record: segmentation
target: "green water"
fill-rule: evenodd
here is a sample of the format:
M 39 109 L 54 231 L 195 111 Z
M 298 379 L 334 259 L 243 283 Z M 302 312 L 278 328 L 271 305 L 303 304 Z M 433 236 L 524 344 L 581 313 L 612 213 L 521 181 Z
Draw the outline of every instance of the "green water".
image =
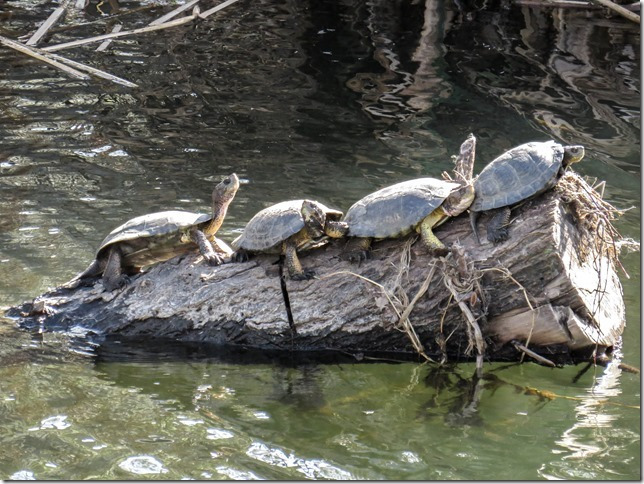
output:
M 181 27 L 118 41 L 103 55 L 85 47 L 60 53 L 139 83 L 140 89 L 129 89 L 101 81 L 73 81 L 58 72 L 6 49 L 0 50 L 0 272 L 0 306 L 16 305 L 66 280 L 85 267 L 105 234 L 131 217 L 168 208 L 207 212 L 212 182 L 235 170 L 244 180 L 220 233 L 229 242 L 258 209 L 282 200 L 309 196 L 342 210 L 373 189 L 420 175 L 439 175 L 470 131 L 478 137 L 478 160 L 488 160 L 520 142 L 551 139 L 585 145 L 587 156 L 576 168 L 581 174 L 606 181 L 605 198 L 621 208 L 632 207 L 615 224 L 623 236 L 640 239 L 640 30 L 626 21 L 606 18 L 601 10 L 546 9 L 501 2 L 382 1 L 288 2 L 243 0 L 194 27 Z M 469 363 L 439 368 L 409 363 L 321 364 L 290 361 L 288 357 L 258 363 L 216 354 L 206 348 L 166 345 L 83 347 L 58 334 L 29 335 L 6 321 L 0 324 L 0 478 L 75 479 L 620 479 L 640 480 L 640 376 L 616 368 L 486 364 L 480 380 Z M 631 279 L 621 274 L 628 322 L 619 354 L 628 365 L 640 366 L 640 253 L 630 253 L 621 259 Z M 49 6 L 16 1 L 2 3 L 0 11 L 13 13 L 1 34 L 16 38 L 50 15 Z M 100 22 L 79 29 L 57 31 L 50 44 L 105 32 Z M 168 10 L 152 8 L 121 18 L 128 28 L 142 27 Z M 72 22 L 103 19 L 93 3 Z M 122 1 L 123 11 L 149 4 Z

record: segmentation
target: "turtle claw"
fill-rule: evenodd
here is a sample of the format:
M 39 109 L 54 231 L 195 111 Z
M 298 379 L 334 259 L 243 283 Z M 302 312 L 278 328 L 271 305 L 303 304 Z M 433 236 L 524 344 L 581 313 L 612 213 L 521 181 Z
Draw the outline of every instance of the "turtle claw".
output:
M 431 254 L 436 257 L 440 257 L 445 256 L 449 253 L 449 249 L 446 247 L 436 247 L 431 249 Z
M 292 280 L 296 280 L 300 281 L 305 280 L 309 280 L 315 278 L 316 278 L 316 274 L 314 270 L 305 270 L 300 273 L 291 275 L 290 277 Z
M 233 262 L 240 263 L 248 262 L 250 260 L 250 256 L 248 252 L 242 249 L 236 251 L 231 255 L 231 259 Z
M 127 286 L 131 281 L 130 277 L 124 274 L 122 274 L 114 281 L 103 279 L 103 285 L 106 291 L 111 292 L 115 290 L 123 288 Z
M 509 232 L 507 227 L 501 227 L 494 230 L 489 230 L 487 235 L 489 241 L 495 244 L 505 241 L 509 238 Z
M 368 250 L 358 250 L 360 251 L 355 251 L 347 255 L 347 259 L 352 263 L 357 263 L 359 266 L 363 262 L 371 259 L 371 252 Z
M 224 263 L 224 258 L 216 253 L 212 253 L 212 254 L 205 255 L 204 257 L 207 261 L 209 265 L 214 266 L 220 265 Z

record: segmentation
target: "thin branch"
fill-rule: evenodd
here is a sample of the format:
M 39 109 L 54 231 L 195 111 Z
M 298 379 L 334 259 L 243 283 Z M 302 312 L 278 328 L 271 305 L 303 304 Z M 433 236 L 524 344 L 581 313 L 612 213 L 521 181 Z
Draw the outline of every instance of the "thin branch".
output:
M 66 10 L 66 5 L 56 8 L 43 24 L 40 27 L 29 39 L 26 43 L 26 45 L 31 46 L 35 46 L 45 35 L 48 31 L 60 18 Z
M 42 48 L 42 51 L 51 52 L 86 44 L 119 37 L 132 35 L 160 30 L 185 24 L 194 21 L 194 16 L 187 16 L 176 20 L 159 25 L 149 26 L 133 30 L 110 33 L 88 38 L 54 45 Z
M 213 14 L 234 3 L 238 1 L 239 0 L 227 0 L 219 5 L 203 12 L 198 16 L 202 19 L 204 19 Z
M 516 349 L 526 354 L 534 359 L 539 362 L 548 366 L 554 367 L 557 365 L 550 360 L 534 352 L 514 339 L 512 343 L 515 348 Z
M 90 77 L 77 70 L 70 67 L 48 57 L 38 52 L 32 48 L 4 37 L 0 36 L 0 43 L 8 47 L 46 63 L 47 63 L 65 72 L 75 78 L 83 80 L 89 80 Z
M 640 16 L 613 2 L 609 0 L 590 0 L 596 3 L 600 4 L 612 10 L 618 14 L 630 20 L 639 24 L 640 22 Z
M 105 51 L 112 41 L 112 39 L 108 39 L 104 41 L 103 41 L 95 51 L 100 52 Z M 112 33 L 120 32 L 122 29 L 122 24 L 117 24 L 112 28 Z
M 138 87 L 138 85 L 129 81 L 113 75 L 101 70 L 95 68 L 61 56 L 57 54 L 50 54 L 50 56 L 60 62 L 67 64 L 76 68 L 80 70 L 83 70 L 94 75 L 121 85 L 128 87 Z
M 148 25 L 158 25 L 162 24 L 171 19 L 180 13 L 188 9 L 198 2 L 200 0 L 191 0 L 185 4 L 175 9 L 153 21 Z

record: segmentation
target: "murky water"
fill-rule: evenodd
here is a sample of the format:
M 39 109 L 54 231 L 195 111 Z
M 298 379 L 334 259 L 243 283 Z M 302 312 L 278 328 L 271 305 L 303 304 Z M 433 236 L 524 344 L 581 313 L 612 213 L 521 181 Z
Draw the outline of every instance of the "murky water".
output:
M 243 0 L 200 24 L 120 40 L 102 54 L 85 47 L 59 52 L 140 84 L 133 90 L 102 81 L 78 81 L 4 48 L 0 52 L 0 306 L 14 305 L 66 280 L 85 267 L 105 234 L 132 216 L 165 209 L 207 211 L 212 183 L 233 170 L 245 179 L 220 233 L 230 241 L 257 210 L 287 198 L 310 196 L 343 210 L 370 190 L 419 175 L 439 175 L 470 131 L 478 135 L 478 160 L 488 160 L 511 146 L 537 138 L 584 144 L 588 153 L 578 172 L 606 181 L 606 198 L 629 211 L 617 223 L 622 234 L 640 240 L 640 29 L 622 20 L 610 20 L 599 10 L 538 8 L 503 2 L 382 1 L 288 2 Z M 481 380 L 467 364 L 439 370 L 416 364 L 317 364 L 276 360 L 250 362 L 216 354 L 206 348 L 113 346 L 81 353 L 63 337 L 47 334 L 37 341 L 3 323 L 0 354 L 0 478 L 77 479 L 239 479 L 357 478 L 362 479 L 640 479 L 640 378 L 612 367 L 550 369 L 529 363 L 519 366 L 487 365 Z M 631 279 L 621 277 L 628 311 L 622 351 L 625 363 L 640 366 L 640 261 L 637 252 L 622 259 Z M 49 15 L 49 6 L 5 1 L 0 10 L 13 13 L 2 25 L 2 34 L 15 38 Z M 142 27 L 166 11 L 143 2 L 121 2 L 122 10 L 151 7 L 121 18 L 128 28 Z M 105 32 L 102 22 L 56 33 L 50 44 Z M 95 1 L 74 22 L 102 19 Z

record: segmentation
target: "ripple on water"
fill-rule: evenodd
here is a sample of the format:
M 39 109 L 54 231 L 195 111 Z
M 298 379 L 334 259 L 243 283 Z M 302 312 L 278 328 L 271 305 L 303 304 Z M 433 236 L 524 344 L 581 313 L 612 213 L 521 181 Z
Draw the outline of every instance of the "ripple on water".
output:
M 274 466 L 286 468 L 293 468 L 298 472 L 302 473 L 309 479 L 323 479 L 346 480 L 353 478 L 352 474 L 346 471 L 332 465 L 321 459 L 305 459 L 297 457 L 293 453 L 287 454 L 282 449 L 269 447 L 261 442 L 253 442 L 245 453 L 250 457 Z
M 9 477 L 9 480 L 36 480 L 36 479 L 33 472 L 31 471 L 26 470 L 22 470 L 17 472 L 16 472 Z
M 151 456 L 145 455 L 141 455 L 137 456 L 133 456 L 128 458 L 119 464 L 119 467 L 127 472 L 139 475 L 154 474 L 160 474 L 167 473 L 168 471 L 159 460 Z
M 72 424 L 66 421 L 67 417 L 66 415 L 57 415 L 41 420 L 40 426 L 29 430 L 53 429 L 62 430 L 70 427 Z

